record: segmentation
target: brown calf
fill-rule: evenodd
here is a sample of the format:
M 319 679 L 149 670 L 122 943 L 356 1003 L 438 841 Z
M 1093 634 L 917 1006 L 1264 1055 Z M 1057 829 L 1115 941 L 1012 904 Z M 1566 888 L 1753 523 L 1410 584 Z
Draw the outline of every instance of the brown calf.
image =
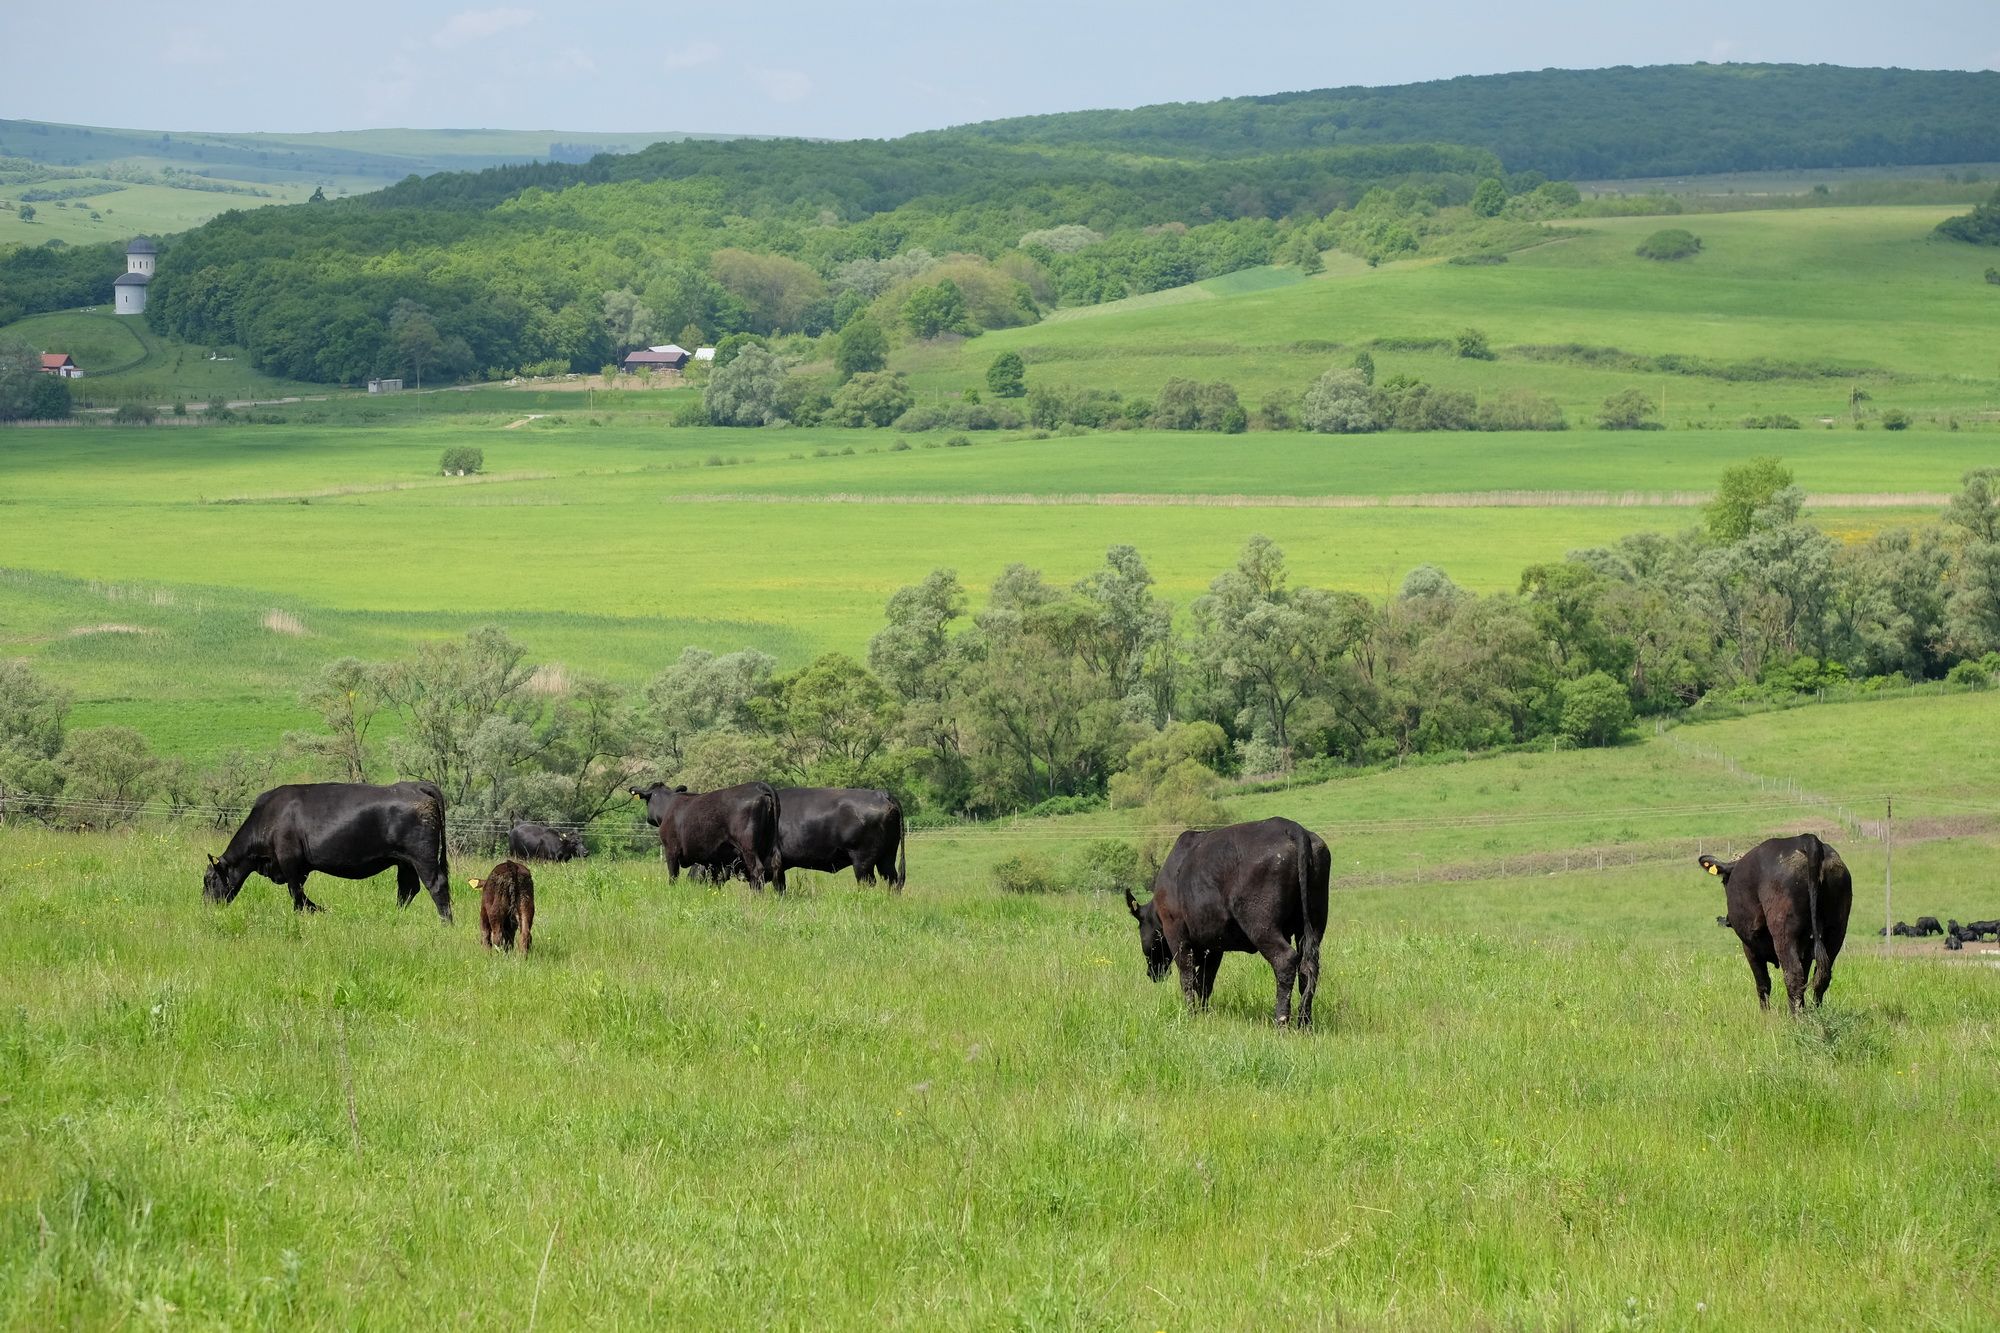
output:
M 497 864 L 486 877 L 468 880 L 469 886 L 481 892 L 480 922 L 482 943 L 489 949 L 497 946 L 512 951 L 518 933 L 522 953 L 530 952 L 535 909 L 533 880 L 530 870 L 510 859 Z

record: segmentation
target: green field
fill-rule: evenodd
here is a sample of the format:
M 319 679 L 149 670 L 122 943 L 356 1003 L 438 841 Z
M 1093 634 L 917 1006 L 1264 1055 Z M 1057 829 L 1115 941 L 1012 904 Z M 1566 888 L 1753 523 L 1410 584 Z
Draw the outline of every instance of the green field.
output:
M 1995 1039 L 2000 1013 L 1987 956 L 1875 942 L 1883 858 L 1872 840 L 1836 835 L 1861 892 L 1827 1010 L 1800 1022 L 1758 1013 L 1736 942 L 1711 924 L 1720 897 L 1684 851 L 1597 870 L 1592 839 L 1732 850 L 1813 816 L 1687 750 L 1698 746 L 1766 777 L 1804 770 L 1859 798 L 1992 730 L 2000 695 L 1815 708 L 1676 731 L 1600 755 L 1514 755 L 1379 774 L 1235 803 L 1245 817 L 1285 808 L 1328 835 L 1338 872 L 1488 862 L 1476 880 L 1340 889 L 1334 899 L 1315 1034 L 1270 1032 L 1268 969 L 1248 956 L 1224 964 L 1213 1014 L 1183 1017 L 1176 987 L 1147 985 L 1124 907 L 1110 895 L 1000 896 L 984 878 L 994 858 L 1028 843 L 1052 856 L 1105 829 L 1103 816 L 917 835 L 902 898 L 802 874 L 785 900 L 667 884 L 655 862 L 603 860 L 539 871 L 536 952 L 525 961 L 479 951 L 462 889 L 458 926 L 440 930 L 423 902 L 398 914 L 387 883 L 321 885 L 327 916 L 296 919 L 261 880 L 228 910 L 200 903 L 196 868 L 223 835 L 182 830 L 86 837 L 0 830 L 0 884 L 11 918 L 0 961 L 0 1321 L 19 1328 L 140 1321 L 244 1325 L 410 1324 L 1235 1327 L 1281 1315 L 1314 1327 L 1809 1325 L 1985 1327 L 2000 1316 L 1991 1284 L 1963 1280 L 1993 1267 Z M 1991 836 L 1955 836 L 1897 847 L 1898 914 L 1992 915 Z M 1526 844 L 1576 851 L 1571 872 L 1501 873 Z M 1949 792 L 1997 794 L 1989 746 Z M 1476 821 L 1513 816 L 1496 847 Z
M 1229 380 L 1252 408 L 1270 391 L 1301 392 L 1318 374 L 1378 339 L 1449 337 L 1468 325 L 1485 331 L 1500 359 L 1468 362 L 1445 353 L 1374 352 L 1379 375 L 1403 373 L 1474 393 L 1527 387 L 1559 399 L 1575 423 L 1585 423 L 1605 396 L 1635 385 L 1665 398 L 1668 425 L 1730 425 L 1743 416 L 1777 412 L 1847 421 L 1850 383 L 1864 382 L 1875 404 L 1927 415 L 1988 412 L 2000 405 L 2000 365 L 1992 350 L 2000 303 L 1982 276 L 1991 256 L 1931 234 L 1953 207 L 1852 208 L 1563 222 L 1568 237 L 1513 254 L 1505 265 L 1466 267 L 1421 260 L 1367 267 L 1339 262 L 1317 277 L 1263 288 L 1243 274 L 1088 312 L 1089 318 L 1054 320 L 946 346 L 910 348 L 897 361 L 922 387 L 943 391 L 976 384 L 995 355 L 1020 352 L 1036 382 L 1086 384 L 1151 395 L 1171 376 Z M 1520 360 L 1510 348 L 1567 343 L 1732 362 L 1764 358 L 1826 363 L 1852 375 L 1743 382 Z M 1688 226 L 1704 239 L 1704 251 L 1692 260 L 1659 264 L 1631 253 L 1643 237 L 1668 224 Z
M 1984 433 L 1909 431 L 1884 455 L 1884 433 L 1814 432 L 1376 436 L 1110 434 L 1042 440 L 981 435 L 972 447 L 893 450 L 891 432 L 687 430 L 618 415 L 554 414 L 515 430 L 493 404 L 571 398 L 492 390 L 452 398 L 473 412 L 384 424 L 17 431 L 0 438 L 0 571 L 0 651 L 24 654 L 78 691 L 81 720 L 135 724 L 167 749 L 197 754 L 275 738 L 302 720 L 289 700 L 314 665 L 340 655 L 398 657 L 419 640 L 500 622 L 541 658 L 638 684 L 692 643 L 722 652 L 755 645 L 793 667 L 826 650 L 861 655 L 891 592 L 946 564 L 979 593 L 1009 563 L 1024 562 L 1065 583 L 1085 575 L 1114 543 L 1138 545 L 1167 597 L 1183 609 L 1257 532 L 1281 542 L 1299 579 L 1385 597 L 1415 565 L 1434 563 L 1474 590 L 1513 588 L 1523 566 L 1644 530 L 1674 530 L 1700 520 L 1690 503 L 1727 464 L 1778 445 L 1810 491 L 1886 497 L 1882 507 L 1824 509 L 1817 520 L 1846 539 L 1935 516 L 1908 495 L 1945 493 L 1992 449 Z M 489 476 L 461 479 L 430 475 L 445 446 L 483 447 Z M 1413 507 L 1376 501 L 1468 491 L 1474 502 Z M 263 628 L 273 610 L 303 621 L 304 635 Z
M 208 349 L 191 346 L 153 332 L 143 316 L 117 316 L 105 307 L 28 316 L 3 330 L 38 350 L 68 352 L 84 372 L 84 379 L 72 382 L 72 395 L 79 408 L 137 402 L 167 406 L 176 400 L 201 404 L 217 399 L 236 401 L 328 392 L 325 386 L 303 385 L 266 375 L 253 369 L 237 348 Z

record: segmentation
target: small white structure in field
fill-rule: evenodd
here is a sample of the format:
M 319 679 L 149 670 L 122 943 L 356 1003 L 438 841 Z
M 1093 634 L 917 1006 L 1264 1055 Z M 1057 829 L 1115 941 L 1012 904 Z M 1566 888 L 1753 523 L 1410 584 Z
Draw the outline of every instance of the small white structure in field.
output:
M 127 249 L 128 271 L 114 281 L 114 313 L 118 315 L 132 315 L 143 314 L 146 308 L 149 283 L 154 274 L 158 248 L 148 237 L 140 236 L 130 242 Z
M 698 362 L 713 362 L 716 350 L 713 346 L 705 346 L 696 348 L 693 354 L 693 359 Z
M 367 392 L 371 394 L 378 394 L 400 392 L 403 388 L 403 381 L 399 378 L 389 378 L 385 379 L 372 379 L 367 382 Z

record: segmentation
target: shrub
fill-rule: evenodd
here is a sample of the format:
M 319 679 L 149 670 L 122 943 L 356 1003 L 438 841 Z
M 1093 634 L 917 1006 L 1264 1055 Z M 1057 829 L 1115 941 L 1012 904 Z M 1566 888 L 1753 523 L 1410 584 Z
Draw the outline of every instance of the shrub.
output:
M 1992 682 L 1992 675 L 1981 662 L 1974 660 L 1965 660 L 1954 665 L 1947 673 L 1945 678 L 1948 683 L 1975 688 L 1985 688 Z
M 1120 894 L 1127 886 L 1135 890 L 1143 887 L 1145 878 L 1139 853 L 1130 843 L 1114 839 L 1098 839 L 1083 844 L 1069 857 L 1062 877 L 1066 886 L 1073 891 L 1103 894 Z
M 881 427 L 896 422 L 915 405 L 914 395 L 901 373 L 866 371 L 854 374 L 833 396 L 827 418 L 829 423 L 849 427 L 872 426 Z
M 1269 430 L 1291 430 L 1298 424 L 1290 396 L 1282 391 L 1273 391 L 1265 397 L 1260 409 L 1260 417 L 1263 428 Z
M 1801 424 L 1796 418 L 1786 414 L 1779 413 L 1760 416 L 1748 416 L 1741 419 L 1740 426 L 1746 429 L 1801 429 Z
M 1335 369 L 1323 373 L 1306 392 L 1300 404 L 1299 421 L 1306 429 L 1323 433 L 1367 433 L 1379 428 L 1373 395 L 1361 372 L 1353 369 Z
M 149 404 L 127 403 L 117 408 L 113 416 L 114 421 L 120 423 L 150 423 L 156 420 L 158 415 L 157 410 Z
M 1461 358 L 1484 360 L 1495 360 L 1497 355 L 1491 350 L 1486 333 L 1476 328 L 1467 327 L 1454 337 L 1453 346 L 1456 355 Z
M 985 378 L 989 388 L 997 397 L 1016 398 L 1025 396 L 1025 366 L 1022 359 L 1017 353 L 1009 351 L 998 356 L 987 370 Z
M 1985 281 L 1989 284 L 1996 285 L 2000 285 L 2000 268 L 1989 267 L 1985 272 Z
M 443 475 L 465 475 L 479 473 L 483 466 L 483 449 L 470 446 L 453 446 L 443 452 L 440 462 L 440 470 Z
M 953 434 L 944 441 L 945 447 L 952 448 L 970 447 L 973 441 L 965 434 Z
M 1530 391 L 1520 390 L 1501 394 L 1480 404 L 1477 415 L 1478 429 L 1488 431 L 1558 431 L 1567 429 L 1568 423 L 1560 405 L 1554 398 Z
M 1632 388 L 1612 395 L 1604 400 L 1597 420 L 1598 428 L 1608 430 L 1641 430 L 1662 428 L 1652 417 L 1657 413 L 1652 398 L 1640 389 Z
M 1562 682 L 1560 690 L 1562 700 L 1561 733 L 1577 745 L 1600 746 L 1613 744 L 1632 723 L 1633 712 L 1629 696 L 1624 686 L 1605 672 L 1595 671 L 1581 678 Z
M 907 439 L 897 438 L 890 448 L 890 452 L 901 452 L 908 451 L 912 448 Z
M 1881 420 L 1883 428 L 1892 431 L 1898 431 L 1906 429 L 1911 423 L 1910 415 L 1901 409 L 1892 408 L 1886 410 L 1882 413 Z
M 1673 261 L 1690 257 L 1702 251 L 1702 241 L 1685 228 L 1670 228 L 1656 231 L 1638 246 L 1635 252 L 1638 256 L 1660 261 Z

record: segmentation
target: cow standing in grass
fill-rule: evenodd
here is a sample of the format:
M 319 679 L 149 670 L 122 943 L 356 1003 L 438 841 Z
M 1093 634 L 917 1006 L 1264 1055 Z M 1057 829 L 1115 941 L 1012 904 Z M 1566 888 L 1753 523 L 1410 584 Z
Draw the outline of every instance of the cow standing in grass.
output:
M 767 879 L 781 895 L 786 889 L 784 865 L 779 850 L 780 803 L 775 789 L 763 782 L 752 782 L 704 793 L 689 793 L 684 785 L 671 788 L 659 782 L 645 789 L 629 788 L 631 794 L 646 803 L 646 819 L 657 827 L 670 881 L 677 881 L 682 868 L 700 868 L 721 880 L 739 864 L 754 890 L 761 891 Z
M 1792 1013 L 1803 1011 L 1810 976 L 1814 1005 L 1822 1004 L 1833 966 L 1844 941 L 1852 902 L 1851 874 L 1837 852 L 1813 834 L 1763 841 L 1733 863 L 1703 855 L 1697 859 L 1704 870 L 1721 878 L 1725 887 L 1728 923 L 1740 940 L 1756 986 L 1760 1007 L 1769 1008 L 1771 985 L 1768 969 L 1773 963 L 1781 968 Z
M 517 934 L 523 955 L 531 951 L 535 906 L 532 874 L 525 866 L 510 860 L 496 864 L 486 877 L 469 879 L 468 886 L 481 892 L 480 922 L 482 942 L 487 949 L 499 947 L 506 951 L 514 950 Z
M 568 831 L 554 829 L 544 823 L 522 822 L 512 826 L 509 838 L 509 855 L 520 859 L 562 862 L 589 856 L 588 850 L 578 835 Z
M 252 872 L 288 887 L 295 911 L 317 912 L 323 909 L 303 892 L 311 872 L 349 879 L 367 879 L 393 867 L 397 870 L 398 904 L 406 907 L 421 886 L 430 893 L 442 922 L 452 922 L 443 795 L 433 782 L 415 781 L 383 786 L 347 783 L 298 784 L 277 787 L 262 793 L 220 857 L 211 856 L 204 880 L 204 896 L 218 905 L 232 902 Z
M 1274 818 L 1205 831 L 1188 830 L 1180 835 L 1156 877 L 1152 898 L 1142 906 L 1127 889 L 1127 908 L 1138 923 L 1149 975 L 1156 982 L 1177 967 L 1187 1005 L 1196 1010 L 1207 1008 L 1224 952 L 1258 952 L 1272 966 L 1276 985 L 1275 1023 L 1282 1028 L 1290 1023 L 1295 985 L 1299 994 L 1298 1028 L 1310 1027 L 1319 972 L 1319 954 L 1327 919 L 1331 853 L 1322 839 L 1290 819 Z

